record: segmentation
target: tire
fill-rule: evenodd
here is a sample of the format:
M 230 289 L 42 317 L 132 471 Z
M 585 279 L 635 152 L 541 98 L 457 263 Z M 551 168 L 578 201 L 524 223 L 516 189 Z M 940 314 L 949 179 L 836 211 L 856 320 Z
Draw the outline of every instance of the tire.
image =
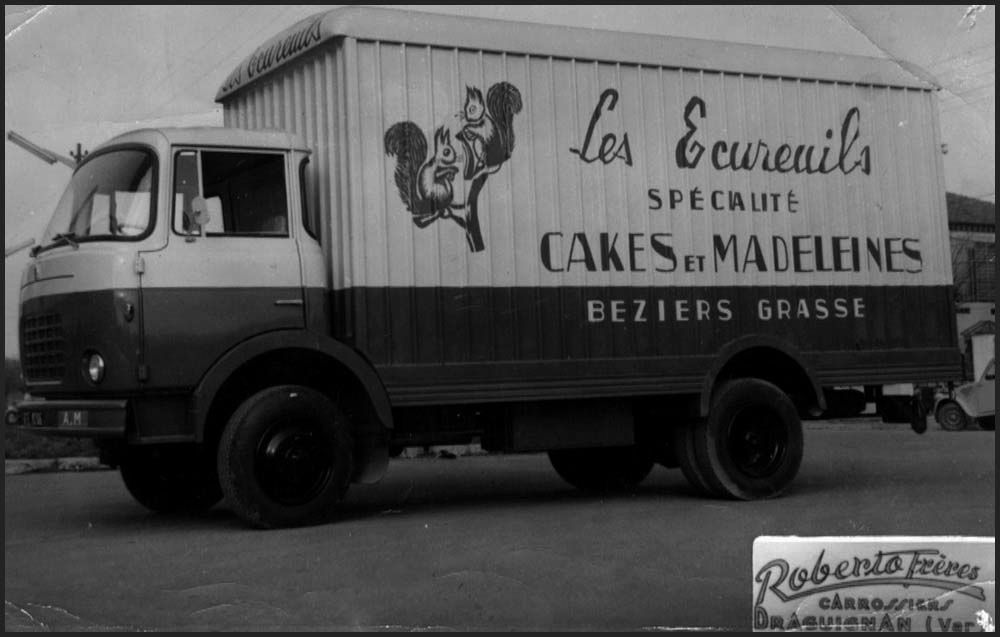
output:
M 251 526 L 262 528 L 300 526 L 328 521 L 346 492 L 352 472 L 353 444 L 348 421 L 338 407 L 322 393 L 302 386 L 285 385 L 265 389 L 247 399 L 232 415 L 223 431 L 218 451 L 219 480 L 224 494 L 236 514 Z
M 802 427 L 796 407 L 783 391 L 771 383 L 756 378 L 744 378 L 727 382 L 716 392 L 708 418 L 697 423 L 692 433 L 697 463 L 713 493 L 734 499 L 751 500 L 775 497 L 785 491 L 799 470 L 804 451 Z
M 681 471 L 691 486 L 701 495 L 717 495 L 706 478 L 695 452 L 694 440 L 693 436 L 697 423 L 691 422 L 679 425 L 674 428 L 673 446 Z
M 644 449 L 636 446 L 619 447 L 552 450 L 548 452 L 550 462 L 560 477 L 573 486 L 584 491 L 606 492 L 611 491 L 626 491 L 634 489 L 648 476 L 654 465 L 653 456 Z
M 127 490 L 141 504 L 151 510 L 163 513 L 200 513 L 208 510 L 220 500 L 222 496 L 214 461 L 214 455 L 196 447 L 165 446 L 161 447 L 134 447 L 125 449 L 120 457 L 119 470 Z
M 947 402 L 939 407 L 936 414 L 936 419 L 943 430 L 950 431 L 961 431 L 967 427 L 968 420 L 960 405 L 954 402 Z

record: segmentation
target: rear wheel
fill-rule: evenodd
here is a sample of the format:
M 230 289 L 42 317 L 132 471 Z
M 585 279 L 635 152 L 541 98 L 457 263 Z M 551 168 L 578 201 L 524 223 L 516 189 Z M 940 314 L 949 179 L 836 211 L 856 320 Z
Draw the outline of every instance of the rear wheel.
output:
M 196 513 L 206 511 L 219 501 L 222 495 L 215 467 L 214 456 L 200 448 L 186 445 L 180 446 L 146 447 L 131 447 L 123 450 L 119 459 L 119 469 L 125 485 L 132 496 L 141 504 L 154 511 L 166 513 Z
M 695 421 L 677 425 L 673 430 L 673 445 L 678 462 L 683 474 L 689 483 L 700 495 L 716 495 L 705 475 L 704 471 L 697 457 L 693 438 L 697 424 Z
M 745 378 L 727 382 L 716 394 L 708 418 L 698 423 L 692 432 L 697 463 L 712 492 L 731 498 L 747 500 L 777 496 L 787 488 L 797 473 L 803 456 L 803 439 L 801 423 L 796 407 L 783 391 L 773 384 L 759 379 Z
M 306 387 L 286 385 L 266 389 L 250 397 L 235 412 L 224 429 L 218 452 L 219 477 L 222 489 L 237 515 L 251 525 L 264 528 L 294 526 L 317 523 L 328 519 L 346 491 L 352 471 L 353 445 L 348 422 L 336 405 L 322 393 Z
M 942 429 L 949 431 L 959 431 L 965 429 L 967 424 L 967 419 L 965 413 L 957 403 L 949 402 L 940 406 L 937 412 L 936 418 Z
M 551 450 L 548 454 L 552 466 L 565 481 L 579 489 L 587 491 L 620 491 L 634 489 L 649 475 L 654 464 L 653 456 L 645 449 L 635 446 L 619 447 Z

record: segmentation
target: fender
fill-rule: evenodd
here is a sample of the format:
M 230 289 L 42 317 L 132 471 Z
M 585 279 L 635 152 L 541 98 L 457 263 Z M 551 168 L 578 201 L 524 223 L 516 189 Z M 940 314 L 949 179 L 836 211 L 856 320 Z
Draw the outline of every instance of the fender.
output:
M 795 364 L 799 366 L 808 379 L 813 391 L 814 397 L 820 410 L 826 410 L 826 402 L 821 386 L 815 373 L 811 366 L 806 363 L 798 350 L 783 340 L 767 335 L 748 335 L 729 342 L 718 353 L 712 366 L 707 373 L 703 382 L 700 396 L 699 411 L 701 417 L 707 417 L 710 407 L 712 391 L 715 385 L 719 374 L 730 361 L 738 354 L 752 348 L 762 347 L 776 350 L 788 356 Z
M 256 357 L 275 350 L 292 348 L 309 350 L 321 353 L 344 365 L 363 385 L 373 405 L 378 419 L 386 429 L 393 429 L 393 419 L 391 405 L 387 391 L 374 367 L 354 349 L 334 339 L 303 330 L 279 330 L 255 336 L 237 345 L 217 360 L 200 381 L 192 396 L 190 415 L 195 425 L 196 439 L 202 440 L 208 412 L 217 393 L 228 378 L 241 366 Z
M 977 418 L 975 410 L 966 398 L 959 395 L 956 392 L 953 396 L 943 397 L 936 400 L 933 409 L 933 413 L 937 419 L 937 414 L 940 408 L 949 403 L 954 403 L 959 407 L 970 421 L 973 421 Z

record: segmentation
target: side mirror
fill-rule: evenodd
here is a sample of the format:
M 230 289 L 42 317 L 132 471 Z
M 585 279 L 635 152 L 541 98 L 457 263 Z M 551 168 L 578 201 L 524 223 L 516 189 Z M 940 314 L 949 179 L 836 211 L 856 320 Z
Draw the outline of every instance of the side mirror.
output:
M 207 225 L 209 220 L 219 221 L 222 217 L 222 205 L 220 197 L 211 197 L 205 200 L 206 210 L 206 222 L 202 225 Z
M 188 236 L 188 241 L 193 241 L 195 236 L 201 235 L 211 221 L 215 221 L 217 226 L 222 217 L 222 206 L 220 197 L 211 197 L 206 199 L 198 195 L 191 200 L 191 210 L 186 213 L 189 223 L 193 227 Z
M 211 217 L 206 200 L 200 196 L 192 198 L 191 207 L 191 220 L 199 231 L 207 224 Z

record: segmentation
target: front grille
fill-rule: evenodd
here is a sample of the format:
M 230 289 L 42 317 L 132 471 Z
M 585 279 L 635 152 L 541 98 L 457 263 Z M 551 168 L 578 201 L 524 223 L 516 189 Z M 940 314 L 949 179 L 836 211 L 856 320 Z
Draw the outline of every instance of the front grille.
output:
M 28 315 L 21 320 L 21 356 L 25 379 L 29 381 L 49 381 L 62 380 L 65 374 L 66 345 L 63 333 L 61 316 L 56 313 Z

